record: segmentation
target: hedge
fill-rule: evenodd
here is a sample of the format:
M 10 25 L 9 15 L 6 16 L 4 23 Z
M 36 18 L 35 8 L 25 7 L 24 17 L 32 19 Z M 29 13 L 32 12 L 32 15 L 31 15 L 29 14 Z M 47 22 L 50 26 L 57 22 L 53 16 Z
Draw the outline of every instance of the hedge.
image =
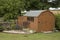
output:
M 56 20 L 55 21 L 55 26 L 57 30 L 60 30 L 60 14 L 56 14 L 58 15 L 55 15 Z

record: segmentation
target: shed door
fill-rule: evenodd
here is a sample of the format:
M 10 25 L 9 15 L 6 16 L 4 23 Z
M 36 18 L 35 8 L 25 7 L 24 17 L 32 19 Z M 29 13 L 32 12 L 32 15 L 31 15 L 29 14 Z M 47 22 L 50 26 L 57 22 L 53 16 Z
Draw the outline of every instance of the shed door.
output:
M 55 26 L 54 23 L 55 25 L 55 20 L 53 15 L 47 12 L 48 13 L 42 13 L 44 14 L 40 15 L 39 22 L 39 30 L 42 31 L 52 31 L 54 26 Z

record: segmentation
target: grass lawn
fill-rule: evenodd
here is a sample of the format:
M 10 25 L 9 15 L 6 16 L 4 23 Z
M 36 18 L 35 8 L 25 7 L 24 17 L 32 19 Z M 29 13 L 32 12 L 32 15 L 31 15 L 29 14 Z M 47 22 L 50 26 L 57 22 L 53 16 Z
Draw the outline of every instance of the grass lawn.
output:
M 4 33 L 0 33 L 0 40 L 60 40 L 60 32 L 55 32 L 57 33 L 53 33 L 47 34 L 42 33 L 30 34 L 23 35 L 21 34 L 14 34 Z

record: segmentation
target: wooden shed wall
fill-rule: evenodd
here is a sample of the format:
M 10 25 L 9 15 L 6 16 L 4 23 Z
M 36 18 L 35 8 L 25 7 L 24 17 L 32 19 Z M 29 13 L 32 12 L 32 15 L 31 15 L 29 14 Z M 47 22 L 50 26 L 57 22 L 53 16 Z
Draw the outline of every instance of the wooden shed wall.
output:
M 38 31 L 38 18 L 36 17 L 34 17 L 34 22 L 30 22 L 30 29 L 35 30 L 33 31 Z
M 32 22 L 33 21 L 28 21 L 26 16 L 19 16 L 18 19 L 18 25 L 21 26 L 23 25 L 23 22 L 30 22 L 30 25 L 29 23 L 28 27 L 30 30 L 38 31 L 38 18 L 36 17 L 34 17 L 34 21 Z
M 39 19 L 38 24 L 39 22 L 39 31 L 52 31 L 55 26 L 55 18 L 53 14 L 50 13 L 52 12 L 43 12 L 39 17 L 38 21 Z
M 23 16 L 19 16 L 18 19 L 18 25 L 21 26 L 23 25 L 23 22 L 27 21 L 27 17 Z
M 38 17 L 34 17 L 34 22 L 30 21 L 29 20 L 30 23 L 28 27 L 31 29 L 37 31 L 35 32 L 47 31 L 52 31 L 55 26 L 55 18 L 53 14 L 49 11 L 48 11 L 41 13 Z M 27 17 L 25 16 L 19 16 L 18 19 L 18 25 L 21 25 L 19 26 L 23 25 L 23 22 L 28 22 Z

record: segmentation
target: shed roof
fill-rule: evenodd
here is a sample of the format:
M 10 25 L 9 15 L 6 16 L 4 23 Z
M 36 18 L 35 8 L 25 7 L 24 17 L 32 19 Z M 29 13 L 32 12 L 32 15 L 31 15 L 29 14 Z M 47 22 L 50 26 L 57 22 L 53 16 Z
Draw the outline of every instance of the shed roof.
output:
M 47 11 L 45 10 L 32 10 L 34 11 L 30 10 L 32 11 L 27 11 L 25 15 L 23 16 L 35 17 L 39 16 L 42 12 Z

